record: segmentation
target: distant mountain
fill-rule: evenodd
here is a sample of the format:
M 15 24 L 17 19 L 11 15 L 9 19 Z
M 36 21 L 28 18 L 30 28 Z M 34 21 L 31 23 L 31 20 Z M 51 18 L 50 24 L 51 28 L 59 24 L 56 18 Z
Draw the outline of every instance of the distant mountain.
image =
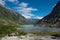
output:
M 38 22 L 37 23 L 36 25 L 46 27 L 60 27 L 60 0 L 53 9 L 51 13 L 50 14 L 46 16 Z
M 41 19 L 27 19 L 27 20 L 29 23 L 30 24 L 35 24 Z
M 27 24 L 27 22 L 25 18 L 20 14 L 7 8 L 1 5 L 0 6 L 0 23 L 3 24 L 1 23 L 6 24 L 17 24 L 18 25 L 23 24 Z

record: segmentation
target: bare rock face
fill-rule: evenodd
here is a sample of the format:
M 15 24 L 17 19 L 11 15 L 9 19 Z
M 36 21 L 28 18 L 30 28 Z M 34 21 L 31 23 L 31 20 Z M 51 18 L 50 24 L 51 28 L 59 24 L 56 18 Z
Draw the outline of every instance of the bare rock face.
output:
M 49 14 L 42 19 L 37 23 L 37 25 L 47 27 L 60 27 L 60 0 L 53 9 L 50 14 Z

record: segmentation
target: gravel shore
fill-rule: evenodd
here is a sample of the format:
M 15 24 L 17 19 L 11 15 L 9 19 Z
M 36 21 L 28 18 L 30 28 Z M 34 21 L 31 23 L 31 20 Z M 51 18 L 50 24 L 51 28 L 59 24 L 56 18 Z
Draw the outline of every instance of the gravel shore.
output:
M 19 36 L 9 36 L 11 37 L 7 36 L 2 38 L 2 40 L 60 40 L 60 37 L 56 37 L 47 35 L 48 36 L 43 36 L 37 35 L 39 36 L 32 34 L 26 34 L 28 35 L 21 36 L 17 37 Z

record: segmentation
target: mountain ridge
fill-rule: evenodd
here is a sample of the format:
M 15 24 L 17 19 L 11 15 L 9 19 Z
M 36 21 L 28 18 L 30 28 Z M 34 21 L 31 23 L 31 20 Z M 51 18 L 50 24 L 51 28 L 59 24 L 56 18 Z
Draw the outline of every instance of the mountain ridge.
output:
M 0 6 L 0 21 L 1 23 L 5 23 L 10 24 L 8 23 L 12 24 L 10 23 L 15 24 L 23 24 L 27 23 L 26 19 L 24 18 L 26 17 L 24 17 L 20 14 L 15 11 L 8 9 L 8 8 L 1 5 Z
M 60 27 L 59 23 L 60 25 L 60 0 L 53 9 L 50 14 L 49 14 L 42 19 L 38 22 L 37 23 L 38 26 L 42 26 L 49 27 Z

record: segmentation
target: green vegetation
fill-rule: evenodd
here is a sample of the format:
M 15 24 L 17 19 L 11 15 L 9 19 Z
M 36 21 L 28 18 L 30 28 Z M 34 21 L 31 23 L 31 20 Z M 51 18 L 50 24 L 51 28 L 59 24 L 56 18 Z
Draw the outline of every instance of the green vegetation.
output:
M 29 24 L 25 21 L 21 21 L 23 22 L 18 24 L 22 25 L 26 25 Z
M 24 20 L 26 20 L 23 16 L 16 12 L 14 12 L 14 11 L 7 8 L 1 5 L 0 6 L 0 38 L 3 37 L 12 33 L 17 33 L 17 28 L 20 27 L 21 24 L 26 24 L 28 23 Z M 22 31 L 23 32 L 18 32 L 18 35 L 22 34 L 26 34 L 26 33 Z
M 16 27 L 18 26 L 7 24 L 9 25 L 0 24 L 0 37 L 3 37 L 9 34 L 16 32 L 17 31 Z
M 24 35 L 28 35 L 26 34 L 28 33 L 22 30 L 18 31 L 16 32 L 18 32 L 18 36 Z
M 9 24 L 5 25 L 7 24 L 3 25 L 5 24 L 0 24 L 0 38 L 6 36 L 6 35 L 10 35 L 12 33 L 16 33 L 14 34 L 18 36 L 22 35 L 26 35 L 28 33 L 22 30 L 17 29 L 19 26 L 13 24 Z
M 46 31 L 42 32 L 30 32 L 33 34 L 40 35 L 44 35 L 42 36 L 47 35 L 51 35 L 56 34 L 60 34 L 60 32 L 53 32 Z

